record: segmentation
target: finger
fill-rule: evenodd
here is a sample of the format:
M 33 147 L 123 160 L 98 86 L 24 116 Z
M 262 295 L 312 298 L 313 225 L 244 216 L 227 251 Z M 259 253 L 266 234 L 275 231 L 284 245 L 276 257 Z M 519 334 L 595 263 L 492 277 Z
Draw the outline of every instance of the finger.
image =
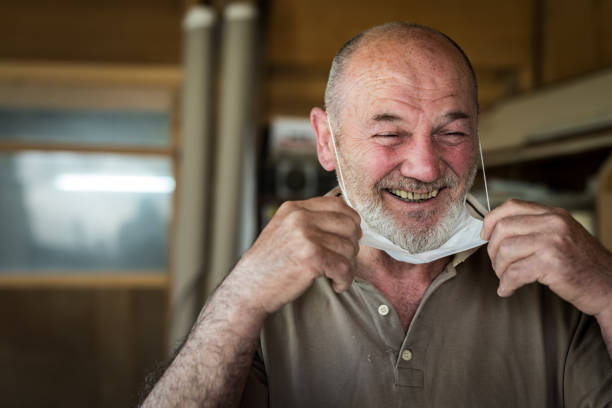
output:
M 359 250 L 359 240 L 357 236 L 353 237 L 346 237 L 325 231 L 318 230 L 312 232 L 312 242 L 315 242 L 327 249 L 339 255 L 350 259 L 355 258 Z
M 355 266 L 355 258 L 341 255 L 327 248 L 323 248 L 319 263 L 320 261 L 321 269 L 319 275 L 325 276 L 331 280 L 333 289 L 338 293 L 340 293 L 348 289 L 353 282 Z
M 489 239 L 491 234 L 499 220 L 510 216 L 525 215 L 534 215 L 543 214 L 549 211 L 549 207 L 543 206 L 539 204 L 513 199 L 511 199 L 493 210 L 486 215 L 483 222 L 483 228 L 481 232 L 481 238 L 485 240 Z
M 352 239 L 359 240 L 362 234 L 360 224 L 355 222 L 354 218 L 343 213 L 333 212 L 324 212 L 318 213 L 314 212 L 308 215 L 312 218 L 312 223 L 315 228 L 321 231 L 338 235 Z
M 359 225 L 361 221 L 360 215 L 355 210 L 348 206 L 342 197 L 317 197 L 317 198 L 301 201 L 297 203 L 310 211 L 320 212 L 324 211 L 337 212 L 344 214 L 350 217 Z
M 353 218 L 343 213 L 331 212 L 314 212 L 300 208 L 287 214 L 284 218 L 279 218 L 279 223 L 282 227 L 286 236 L 290 236 L 296 233 L 305 235 L 301 238 L 311 239 L 316 243 L 316 237 L 311 237 L 311 233 L 330 233 L 339 238 L 347 238 L 357 242 L 361 236 L 362 232 L 359 224 L 355 223 Z
M 529 257 L 535 254 L 537 247 L 535 243 L 541 235 L 538 234 L 511 236 L 504 239 L 500 242 L 495 242 L 496 246 L 495 249 L 488 248 L 490 258 L 491 258 L 493 268 L 497 276 L 501 278 L 513 264 L 521 260 Z
M 499 296 L 504 297 L 510 296 L 519 288 L 527 284 L 533 283 L 538 280 L 537 268 L 534 268 L 532 255 L 516 261 L 510 265 L 500 279 L 499 286 L 497 292 Z
M 325 276 L 329 278 L 332 282 L 332 287 L 337 293 L 341 293 L 349 289 L 354 279 L 355 262 L 353 257 L 350 261 L 350 259 L 345 258 L 337 261 L 334 266 L 326 268 L 325 272 Z
M 515 215 L 505 217 L 497 221 L 493 230 L 489 235 L 488 252 L 493 262 L 498 253 L 502 244 L 508 245 L 510 241 L 505 241 L 509 238 L 517 236 L 523 236 L 535 234 L 540 234 L 547 231 L 549 223 L 547 215 Z
M 353 210 L 348 211 L 334 203 L 318 203 L 325 205 L 320 205 L 309 203 L 305 205 L 300 202 L 284 202 L 281 207 L 273 219 L 275 223 L 285 225 L 290 228 L 299 229 L 307 227 L 315 226 L 323 230 L 328 229 L 347 235 L 353 235 L 360 232 L 359 226 L 360 222 L 358 215 L 355 217 L 352 212 Z

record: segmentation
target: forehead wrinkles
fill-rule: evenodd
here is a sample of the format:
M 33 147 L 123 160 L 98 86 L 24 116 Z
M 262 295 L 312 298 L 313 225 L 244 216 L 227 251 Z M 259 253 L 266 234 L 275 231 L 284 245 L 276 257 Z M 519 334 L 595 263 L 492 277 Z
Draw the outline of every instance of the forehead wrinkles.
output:
M 443 108 L 447 103 L 452 103 L 458 95 L 457 90 L 445 84 L 436 84 L 422 80 L 412 73 L 408 76 L 391 72 L 382 74 L 368 69 L 360 72 L 350 84 L 346 92 L 346 99 L 342 109 L 346 115 L 355 115 L 369 119 L 375 114 L 383 113 L 398 114 L 408 120 L 415 120 L 414 115 L 425 112 L 436 113 L 431 109 Z
M 362 46 L 352 57 L 347 67 L 344 78 L 344 93 L 349 103 L 359 93 L 369 96 L 387 90 L 397 93 L 400 97 L 430 100 L 453 94 L 471 95 L 471 86 L 469 73 L 463 62 L 454 49 L 448 49 L 448 44 L 438 41 L 407 41 L 399 43 L 392 41 L 370 41 L 370 43 Z

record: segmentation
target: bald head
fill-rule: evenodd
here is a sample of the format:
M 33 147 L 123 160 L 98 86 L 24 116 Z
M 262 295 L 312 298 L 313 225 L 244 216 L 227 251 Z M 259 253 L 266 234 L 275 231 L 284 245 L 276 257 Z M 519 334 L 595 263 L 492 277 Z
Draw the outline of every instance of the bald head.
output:
M 386 24 L 369 29 L 357 35 L 343 45 L 333 60 L 325 93 L 325 108 L 332 117 L 332 121 L 337 121 L 342 103 L 346 93 L 344 88 L 348 78 L 355 79 L 355 75 L 359 76 L 359 66 L 364 66 L 364 60 L 368 64 L 375 64 L 379 61 L 399 60 L 414 64 L 421 64 L 428 59 L 422 56 L 429 56 L 430 61 L 443 62 L 454 65 L 455 70 L 460 73 L 460 80 L 469 82 L 473 92 L 474 101 L 477 105 L 477 85 L 476 78 L 472 65 L 464 52 L 454 41 L 444 34 L 432 28 L 410 23 L 396 22 Z M 436 68 L 434 63 L 428 68 L 435 72 Z M 334 123 L 335 127 L 339 130 L 339 123 Z

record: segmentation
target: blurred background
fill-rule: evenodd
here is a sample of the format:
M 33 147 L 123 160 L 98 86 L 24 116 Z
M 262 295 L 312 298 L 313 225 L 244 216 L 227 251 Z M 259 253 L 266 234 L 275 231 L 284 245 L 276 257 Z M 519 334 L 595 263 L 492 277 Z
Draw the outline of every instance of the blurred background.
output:
M 308 117 L 311 106 L 321 106 L 331 58 L 344 42 L 365 28 L 389 21 L 404 20 L 429 25 L 455 38 L 471 59 L 478 77 L 482 113 L 480 130 L 492 206 L 512 196 L 565 207 L 591 232 L 612 249 L 612 29 L 612 0 L 427 1 L 265 0 L 247 2 L 178 0 L 90 1 L 3 0 L 0 8 L 0 404 L 4 407 L 133 407 L 146 375 L 168 356 L 188 331 L 206 297 L 229 270 L 283 201 L 320 195 L 335 185 L 335 177 L 319 168 Z M 473 192 L 484 201 L 483 181 L 478 179 Z

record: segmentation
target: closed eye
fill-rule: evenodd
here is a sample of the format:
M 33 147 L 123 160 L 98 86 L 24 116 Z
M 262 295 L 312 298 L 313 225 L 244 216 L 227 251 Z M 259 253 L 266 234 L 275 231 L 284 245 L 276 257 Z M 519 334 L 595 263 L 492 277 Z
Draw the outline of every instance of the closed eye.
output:
M 402 139 L 400 133 L 378 133 L 373 136 L 373 139 L 379 143 L 380 144 L 386 146 L 392 146 L 396 145 L 400 143 Z
M 442 143 L 453 146 L 458 145 L 469 139 L 467 134 L 463 132 L 455 131 L 450 131 L 448 132 L 442 132 L 438 134 L 437 139 Z

